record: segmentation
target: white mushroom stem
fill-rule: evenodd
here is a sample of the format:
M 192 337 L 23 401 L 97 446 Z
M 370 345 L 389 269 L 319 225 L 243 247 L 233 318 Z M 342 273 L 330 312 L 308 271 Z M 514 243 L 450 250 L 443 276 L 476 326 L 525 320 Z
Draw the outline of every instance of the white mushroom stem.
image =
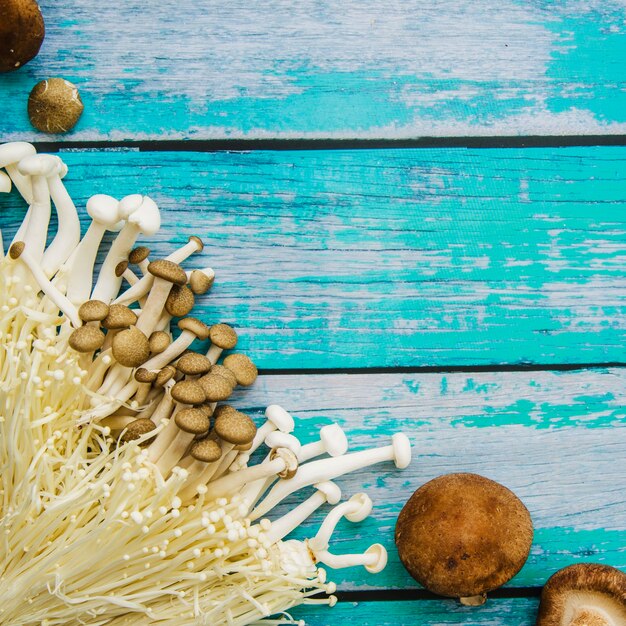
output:
M 115 269 L 121 261 L 125 261 L 139 234 L 152 235 L 157 232 L 160 226 L 160 219 L 158 207 L 151 198 L 136 194 L 123 198 L 120 202 L 121 215 L 128 214 L 127 222 L 113 242 L 101 268 L 97 282 L 92 293 L 91 299 L 96 299 L 108 303 L 115 297 L 121 287 L 122 277 L 116 275 Z
M 140 279 L 137 283 L 124 292 L 113 301 L 115 303 L 129 305 L 143 297 L 151 290 L 155 276 L 148 274 Z M 195 239 L 191 239 L 187 244 L 166 257 L 164 259 L 179 264 L 192 254 L 201 249 L 198 243 Z
M 10 177 L 4 171 L 0 170 L 0 193 L 8 193 L 11 191 L 12 185 Z
M 407 437 L 401 433 L 395 433 L 392 438 L 392 444 L 388 446 L 366 450 L 337 457 L 317 460 L 300 466 L 296 476 L 290 479 L 280 481 L 272 488 L 268 494 L 250 514 L 252 520 L 262 517 L 288 496 L 301 488 L 315 483 L 334 479 L 341 475 L 367 467 L 371 465 L 392 460 L 399 469 L 405 468 L 410 462 L 411 456 L 410 443 Z
M 216 498 L 236 492 L 242 486 L 248 482 L 266 478 L 272 476 L 276 476 L 288 468 L 290 453 L 294 462 L 296 462 L 295 454 L 287 449 L 278 448 L 276 451 L 277 457 L 257 465 L 240 470 L 236 472 L 232 472 L 209 483 L 205 497 L 207 500 Z
M 265 536 L 268 542 L 272 544 L 284 538 L 299 526 L 315 512 L 319 508 L 326 503 L 333 505 L 338 503 L 341 497 L 341 491 L 338 485 L 330 481 L 326 481 L 315 485 L 316 490 L 314 494 L 294 508 L 288 513 L 276 520 L 272 521 L 270 530 L 265 532 Z
M 221 453 L 220 459 L 211 463 L 205 463 L 195 459 L 189 464 L 187 468 L 189 478 L 186 488 L 185 486 L 179 496 L 184 500 L 192 496 L 197 493 L 205 493 L 208 484 L 215 474 L 219 466 L 224 455 L 231 451 L 235 445 L 225 441 L 220 441 Z
M 80 240 L 80 224 L 76 208 L 65 187 L 61 180 L 61 175 L 67 171 L 66 165 L 60 161 L 60 165 L 47 180 L 50 195 L 56 208 L 58 219 L 58 226 L 57 233 L 43 255 L 42 267 L 47 276 L 53 276 L 76 248 Z
M 298 455 L 298 461 L 303 463 L 321 455 L 327 454 L 333 457 L 344 455 L 348 449 L 348 441 L 344 431 L 338 424 L 332 424 L 320 428 L 320 440 L 302 446 Z
M 122 278 L 127 281 L 128 284 L 132 286 L 132 285 L 136 284 L 139 280 L 139 278 L 133 271 L 128 268 L 126 268 L 122 275 Z
M 36 150 L 34 146 L 26 142 L 11 142 L 0 145 L 0 168 L 4 167 L 16 188 L 29 205 L 33 202 L 32 184 L 29 177 L 24 175 L 19 172 L 17 164 L 24 158 L 36 154 Z M 17 240 L 22 240 L 22 236 Z
M 173 439 L 156 461 L 155 464 L 163 477 L 166 477 L 172 469 L 182 457 L 189 446 L 193 442 L 195 435 L 180 429 L 176 425 L 177 431 Z M 170 422 L 174 422 L 173 418 Z
M 155 277 L 155 281 L 139 316 L 136 327 L 149 337 L 156 328 L 157 323 L 162 313 L 165 303 L 173 285 L 171 282 L 161 278 Z M 170 347 L 176 343 L 173 342 Z M 144 365 L 148 370 L 150 368 Z
M 12 256 L 12 258 L 18 258 L 29 270 L 41 290 L 54 304 L 58 309 L 64 313 L 71 323 L 73 327 L 77 328 L 82 325 L 76 308 L 49 280 L 41 268 L 40 264 L 30 255 L 29 250 L 25 247 L 17 257 Z M 24 242 L 17 242 L 12 245 L 11 250 L 16 250 L 15 246 L 21 247 Z
M 176 412 L 189 406 L 176 403 L 173 413 L 169 417 L 169 421 L 157 436 L 150 444 L 147 449 L 148 453 L 148 458 L 152 463 L 156 463 L 161 456 L 165 453 L 167 449 L 172 443 L 179 429 L 176 424 L 174 418 Z M 169 403 L 165 399 L 168 395 L 171 399 L 171 395 L 168 392 L 162 401 L 164 412 Z M 156 413 L 160 413 L 161 406 L 160 404 L 152 418 L 152 421 L 158 424 L 155 418 Z M 157 415 L 160 423 L 166 416 Z M 174 406 L 174 402 L 172 399 L 172 406 Z
M 99 246 L 106 230 L 117 230 L 121 226 L 119 210 L 119 202 L 111 196 L 100 194 L 92 196 L 88 201 L 86 209 L 92 220 L 84 236 L 66 263 L 69 268 L 66 279 L 67 287 L 67 297 L 73 303 L 78 305 L 88 300 L 92 289 L 94 265 Z
M 358 566 L 364 566 L 369 573 L 378 573 L 386 566 L 388 558 L 386 549 L 380 544 L 373 544 L 364 554 L 352 554 L 338 555 L 325 551 L 314 552 L 316 560 L 334 569 Z
M 362 521 L 371 514 L 373 505 L 370 497 L 364 493 L 359 493 L 354 495 L 347 501 L 333 508 L 326 517 L 315 536 L 308 541 L 310 548 L 314 551 L 319 551 L 326 550 L 329 545 L 331 536 L 340 520 L 344 517 L 352 522 L 358 522 Z
M 160 370 L 187 349 L 196 338 L 196 334 L 188 330 L 182 330 L 181 334 L 162 352 L 156 355 L 144 363 L 142 367 L 150 371 Z M 138 329 L 142 318 L 140 314 L 137 324 Z M 145 305 L 147 309 L 148 304 Z

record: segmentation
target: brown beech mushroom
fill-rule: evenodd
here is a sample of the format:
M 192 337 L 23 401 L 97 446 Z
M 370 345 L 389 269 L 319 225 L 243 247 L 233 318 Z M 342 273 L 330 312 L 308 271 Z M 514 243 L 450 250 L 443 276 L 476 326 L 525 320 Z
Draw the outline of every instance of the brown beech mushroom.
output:
M 129 367 L 137 367 L 146 361 L 149 356 L 149 347 L 148 340 L 144 333 L 135 326 L 131 326 L 130 328 L 122 330 L 113 338 L 112 345 L 112 352 L 114 357 L 122 366 Z
M 126 443 L 140 438 L 156 429 L 156 426 L 152 420 L 145 418 L 140 418 L 131 422 L 126 428 L 120 438 L 121 443 Z M 145 446 L 149 441 L 149 438 L 140 443 Z
M 108 313 L 102 321 L 102 326 L 108 330 L 115 330 L 127 328 L 136 324 L 137 320 L 137 316 L 135 312 L 125 305 L 115 304 L 111 304 L 109 307 Z
M 401 511 L 396 524 L 395 539 L 400 559 L 413 578 L 430 591 L 439 595 L 458 598 L 463 604 L 476 605 L 484 603 L 487 593 L 503 585 L 517 573 L 528 558 L 533 536 L 533 527 L 529 512 L 520 500 L 510 490 L 496 482 L 475 474 L 460 473 L 441 476 L 426 483 L 413 494 Z
M 28 115 L 33 126 L 42 132 L 51 133 L 66 133 L 75 126 L 83 111 L 83 104 L 76 86 L 63 78 L 51 78 L 39 82 L 33 87 L 28 100 Z
M 44 39 L 45 31 L 44 21 L 38 4 L 33 0 L 0 0 L 0 74 L 16 70 L 36 56 Z
M 253 384 L 258 376 L 258 372 L 257 368 L 247 355 L 239 353 L 231 354 L 224 359 L 223 365 L 233 373 L 237 381 L 237 383 L 243 386 L 249 386 Z
M 236 331 L 230 326 L 224 323 L 219 323 L 210 327 L 209 332 L 209 338 L 212 344 L 206 356 L 215 364 L 223 351 L 234 348 L 237 342 L 238 337 Z
M 193 352 L 188 352 L 179 358 L 176 364 L 176 368 L 183 374 L 193 376 L 206 374 L 211 368 L 211 363 L 207 357 L 201 354 Z
M 163 331 L 154 331 L 149 338 L 149 345 L 151 354 L 159 354 L 167 349 L 171 342 L 171 337 L 167 332 Z
M 192 292 L 190 288 L 185 285 L 174 285 L 170 291 L 165 303 L 165 308 L 168 314 L 174 317 L 182 317 L 188 314 L 193 309 L 195 302 L 194 294 Z
M 626 573 L 609 566 L 591 563 L 579 563 L 567 567 L 552 575 L 543 589 L 536 626 L 624 626 L 626 622 Z
M 68 342 L 71 348 L 82 353 L 89 353 L 101 348 L 105 340 L 105 335 L 99 328 L 89 325 L 85 325 L 74 330 L 70 336 Z
M 99 322 L 103 320 L 108 316 L 110 307 L 102 301 L 96 300 L 88 300 L 81 305 L 78 310 L 78 314 L 81 320 L 86 323 L 93 322 Z
M 220 376 L 226 380 L 230 384 L 233 389 L 237 386 L 237 380 L 234 374 L 231 370 L 226 367 L 222 365 L 213 365 L 210 369 L 210 373 L 216 375 Z
M 189 280 L 189 285 L 193 293 L 197 295 L 203 295 L 211 288 L 214 283 L 215 274 L 208 274 L 200 270 L 192 270 Z

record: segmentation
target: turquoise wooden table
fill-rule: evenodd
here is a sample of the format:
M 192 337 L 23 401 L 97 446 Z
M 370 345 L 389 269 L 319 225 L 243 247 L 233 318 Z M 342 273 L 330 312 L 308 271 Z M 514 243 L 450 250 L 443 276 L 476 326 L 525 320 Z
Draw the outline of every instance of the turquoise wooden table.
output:
M 306 441 L 317 427 L 334 420 L 347 429 L 354 450 L 403 429 L 414 444 L 414 462 L 402 473 L 383 465 L 342 480 L 346 494 L 366 489 L 376 503 L 373 515 L 359 526 L 344 525 L 340 550 L 362 550 L 375 535 L 390 551 L 389 566 L 375 577 L 359 569 L 337 571 L 339 604 L 332 609 L 309 607 L 292 611 L 310 624 L 531 626 L 541 587 L 553 572 L 572 563 L 589 560 L 626 568 L 626 314 L 626 6 L 621 2 L 456 2 L 452 0 L 388 3 L 193 1 L 103 3 L 47 0 L 41 4 L 48 31 L 40 56 L 18 72 L 0 76 L 0 140 L 33 140 L 41 150 L 60 151 L 70 170 L 66 182 L 79 206 L 92 194 L 149 193 L 162 207 L 165 227 L 150 244 L 164 253 L 196 233 L 207 243 L 201 264 L 215 267 L 218 282 L 200 312 L 205 320 L 232 322 L 262 372 L 256 386 L 237 395 L 236 405 L 258 417 L 268 403 L 281 403 L 300 419 L 298 433 Z M 468 470 L 498 480 L 516 492 L 530 510 L 536 529 L 531 556 L 521 572 L 481 608 L 470 608 L 427 594 L 403 571 L 392 541 L 396 514 L 413 490 L 434 476 Z M 74 131 L 59 138 L 34 132 L 25 113 L 28 92 L 39 79 L 61 75 L 79 86 L 86 110 Z M 1 228 L 14 233 L 23 211 L 17 197 L 2 198 Z

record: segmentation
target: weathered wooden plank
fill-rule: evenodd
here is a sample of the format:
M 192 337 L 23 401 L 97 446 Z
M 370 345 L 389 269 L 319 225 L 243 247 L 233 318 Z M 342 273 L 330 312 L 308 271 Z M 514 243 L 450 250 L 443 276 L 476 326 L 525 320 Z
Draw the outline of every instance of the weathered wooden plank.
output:
M 294 609 L 289 613 L 296 619 L 305 619 L 307 626 L 327 626 L 350 623 L 362 626 L 407 626 L 411 625 L 430 626 L 447 626 L 451 625 L 474 626 L 531 626 L 535 623 L 538 600 L 533 598 L 491 599 L 482 607 L 464 607 L 452 601 L 419 600 L 411 601 L 341 602 L 331 609 L 324 607 L 302 606 Z
M 37 80 L 60 75 L 78 84 L 86 105 L 83 117 L 70 139 L 123 138 L 333 137 L 408 137 L 438 135 L 483 135 L 625 133 L 626 93 L 622 69 L 626 50 L 625 7 L 619 2 L 556 3 L 506 0 L 499 3 L 441 0 L 382 3 L 371 0 L 338 4 L 306 0 L 295 5 L 288 0 L 255 3 L 239 0 L 136 2 L 94 3 L 89 0 L 41 1 L 48 33 L 40 55 L 17 73 L 0 76 L 0 138 L 36 137 L 25 114 L 28 93 Z
M 626 213 L 623 200 L 625 147 L 515 150 L 402 150 L 310 152 L 184 153 L 87 152 L 63 154 L 70 167 L 66 183 L 81 206 L 92 193 L 151 193 L 163 208 L 164 229 L 153 239 L 155 255 L 167 252 L 193 234 L 202 235 L 208 247 L 194 262 L 199 266 L 212 265 L 218 274 L 216 287 L 199 311 L 209 321 L 226 320 L 240 328 L 242 349 L 251 352 L 262 368 L 486 365 L 528 363 L 600 363 L 623 361 L 626 321 Z M 0 224 L 7 233 L 14 232 L 24 210 L 4 196 Z
M 297 419 L 296 435 L 308 442 L 322 425 L 336 421 L 348 432 L 352 450 L 387 444 L 392 432 L 404 431 L 413 443 L 414 459 L 407 470 L 395 470 L 390 462 L 337 479 L 346 497 L 363 490 L 370 494 L 376 506 L 372 516 L 359 525 L 343 522 L 332 550 L 338 553 L 361 552 L 376 540 L 389 550 L 389 564 L 381 574 L 371 575 L 360 568 L 332 572 L 332 577 L 342 589 L 409 588 L 417 586 L 401 566 L 393 542 L 393 531 L 399 510 L 417 487 L 438 475 L 460 471 L 479 473 L 505 484 L 519 496 L 530 511 L 536 531 L 530 559 L 509 586 L 541 586 L 552 572 L 576 561 L 598 561 L 626 568 L 626 475 L 622 469 L 626 451 L 626 368 L 562 373 L 533 372 L 463 374 L 299 375 L 262 376 L 253 388 L 238 393 L 234 403 L 261 419 L 261 408 L 272 403 L 283 404 Z M 324 513 L 319 512 L 297 536 L 303 538 L 314 533 Z M 298 499 L 290 499 L 281 510 L 288 511 Z

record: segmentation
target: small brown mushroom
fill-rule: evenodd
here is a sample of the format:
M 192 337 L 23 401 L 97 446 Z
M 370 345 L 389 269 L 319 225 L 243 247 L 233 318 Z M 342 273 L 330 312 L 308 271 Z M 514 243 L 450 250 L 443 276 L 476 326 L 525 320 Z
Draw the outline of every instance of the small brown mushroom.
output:
M 155 387 L 162 387 L 176 374 L 176 370 L 174 366 L 168 365 L 163 368 L 158 374 L 154 384 Z
M 238 445 L 246 444 L 252 441 L 256 433 L 256 426 L 249 416 L 239 411 L 224 411 L 215 419 L 214 431 L 222 440 L 231 444 L 231 448 Z
M 86 323 L 97 321 L 99 322 L 105 319 L 109 313 L 109 305 L 99 300 L 88 300 L 81 305 L 78 310 L 78 314 L 81 320 Z
M 170 335 L 164 331 L 155 331 L 150 335 L 149 340 L 149 345 L 151 354 L 159 354 L 166 350 L 169 345 L 170 345 L 171 341 Z
M 529 512 L 523 504 L 510 490 L 496 482 L 475 474 L 461 473 L 441 476 L 430 481 L 418 489 L 403 507 L 396 524 L 395 539 L 400 559 L 413 578 L 426 588 L 439 595 L 460 598 L 462 603 L 470 605 L 482 604 L 486 598 L 486 593 L 501 586 L 515 575 L 527 560 L 532 542 L 533 528 Z
M 150 249 L 144 246 L 137 246 L 130 252 L 128 258 L 128 262 L 135 265 L 138 265 L 144 261 L 149 257 L 150 253 Z
M 126 443 L 135 440 L 148 433 L 156 429 L 156 426 L 153 421 L 147 418 L 139 418 L 132 422 L 127 426 L 120 439 L 121 442 Z M 150 441 L 147 439 L 140 445 L 145 445 Z
M 190 351 L 181 356 L 176 363 L 177 370 L 186 375 L 199 375 L 206 374 L 211 368 L 211 363 L 206 356 Z
M 51 78 L 39 82 L 32 88 L 28 101 L 28 113 L 32 125 L 40 131 L 48 133 L 66 133 L 75 126 L 83 111 L 83 104 L 76 86 L 63 78 Z
M 115 335 L 112 342 L 112 352 L 115 359 L 122 365 L 126 367 L 137 367 L 146 361 L 149 356 L 149 346 L 147 337 L 135 326 L 131 326 L 130 328 L 122 330 Z
M 621 626 L 626 624 L 626 573 L 609 566 L 591 563 L 579 563 L 567 567 L 553 574 L 547 582 L 542 592 L 536 626 Z
M 126 261 L 121 261 L 115 266 L 114 270 L 115 276 L 119 278 L 120 277 L 125 273 L 128 268 L 128 262 Z
M 146 369 L 141 367 L 136 370 L 134 376 L 136 381 L 142 383 L 151 383 L 155 382 L 158 377 L 158 373 Z
M 202 404 L 207 400 L 202 386 L 198 382 L 191 380 L 183 380 L 174 384 L 171 390 L 171 395 L 173 399 L 184 404 L 191 405 L 197 405 Z
M 216 407 L 213 412 L 213 415 L 216 419 L 222 415 L 229 413 L 236 413 L 238 410 L 231 405 L 227 404 L 223 404 Z
M 190 449 L 190 456 L 195 459 L 204 463 L 211 463 L 217 461 L 221 458 L 221 447 L 214 439 L 207 438 L 194 442 Z
M 107 315 L 102 321 L 102 326 L 109 330 L 113 330 L 127 328 L 136 324 L 138 319 L 136 313 L 127 306 L 119 304 L 111 304 Z
M 82 353 L 89 353 L 101 348 L 105 340 L 105 335 L 97 326 L 85 325 L 74 330 L 70 336 L 68 342 L 71 348 Z
M 201 295 L 204 294 L 210 290 L 214 283 L 215 277 L 214 275 L 208 275 L 204 272 L 200 270 L 192 270 L 189 281 L 189 285 L 193 293 L 197 295 Z
M 245 386 L 249 386 L 254 383 L 258 375 L 258 371 L 255 365 L 246 355 L 239 353 L 231 354 L 224 359 L 223 364 L 225 367 L 232 371 L 236 378 L 238 384 Z
M 206 356 L 215 364 L 223 351 L 234 348 L 238 339 L 236 331 L 230 326 L 224 323 L 219 323 L 210 327 L 209 332 L 209 338 L 212 344 Z
M 44 39 L 45 31 L 44 21 L 38 4 L 33 0 L 1 0 L 0 5 L 0 56 L 0 73 L 11 72 L 21 67 L 37 55 Z
M 188 314 L 193 308 L 195 303 L 195 299 L 193 293 L 190 288 L 185 285 L 174 285 L 170 291 L 165 303 L 165 309 L 172 317 L 182 317 Z
M 225 400 L 231 396 L 233 388 L 225 378 L 217 374 L 212 374 L 210 373 L 199 378 L 197 382 L 202 388 L 207 401 L 212 402 L 217 402 Z
M 210 369 L 210 373 L 213 375 L 218 375 L 224 378 L 230 384 L 233 389 L 236 387 L 237 383 L 236 377 L 232 371 L 226 367 L 222 365 L 213 365 Z

